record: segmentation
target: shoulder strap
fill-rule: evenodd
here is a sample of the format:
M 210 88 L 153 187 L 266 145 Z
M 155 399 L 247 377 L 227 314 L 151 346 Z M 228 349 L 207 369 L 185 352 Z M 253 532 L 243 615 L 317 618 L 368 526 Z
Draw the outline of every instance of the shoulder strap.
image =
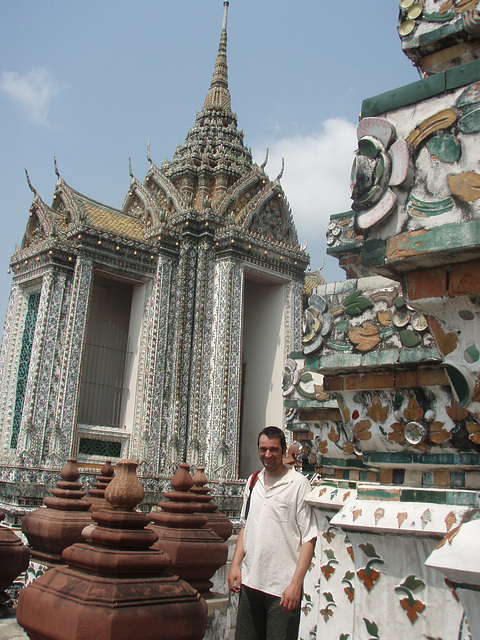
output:
M 257 470 L 252 474 L 248 488 L 249 492 L 246 505 L 244 520 L 246 521 L 247 519 L 250 507 L 251 495 L 254 487 L 258 479 L 258 477 L 261 471 Z

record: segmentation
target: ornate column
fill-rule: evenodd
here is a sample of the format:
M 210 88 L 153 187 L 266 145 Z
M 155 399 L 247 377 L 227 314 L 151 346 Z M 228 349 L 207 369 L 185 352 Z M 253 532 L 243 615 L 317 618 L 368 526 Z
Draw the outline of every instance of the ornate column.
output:
M 55 417 L 49 450 L 49 458 L 46 466 L 56 466 L 64 459 L 70 456 L 74 439 L 77 411 L 77 404 L 81 366 L 92 280 L 93 276 L 93 264 L 91 260 L 79 255 L 76 262 L 74 279 L 68 314 L 63 356 L 58 387 Z
M 204 463 L 206 454 L 208 411 L 208 404 L 204 401 L 208 396 L 210 381 L 210 359 L 212 339 L 212 303 L 215 273 L 214 252 L 211 240 L 206 237 L 199 243 L 196 273 L 196 286 L 193 333 L 191 348 L 191 358 L 190 381 L 188 404 L 188 426 L 186 459 L 189 464 L 196 466 Z
M 17 456 L 23 463 L 35 465 L 40 463 L 43 449 L 43 442 L 48 416 L 48 407 L 51 389 L 54 360 L 58 337 L 58 328 L 61 321 L 61 309 L 65 287 L 66 275 L 62 274 L 57 277 L 53 272 L 49 272 L 43 277 L 40 305 L 38 311 L 27 386 L 17 448 Z
M 168 398 L 168 379 L 167 355 L 172 339 L 172 308 L 175 304 L 174 269 L 174 259 L 160 254 L 158 258 L 157 270 L 154 282 L 145 305 L 145 320 L 142 335 L 141 354 L 137 386 L 137 404 L 135 412 L 135 422 L 132 437 L 131 454 L 138 457 L 142 475 L 156 474 L 163 467 L 165 455 L 166 423 L 164 417 L 165 405 Z
M 171 385 L 168 412 L 168 423 L 172 426 L 168 438 L 165 463 L 164 467 L 167 474 L 175 470 L 184 459 L 186 444 L 188 412 L 188 396 L 190 369 L 190 361 L 195 295 L 195 276 L 197 265 L 197 249 L 192 238 L 187 237 L 181 244 L 177 283 L 177 292 L 173 341 L 174 347 L 169 350 L 169 354 L 167 367 L 171 373 Z
M 1 455 L 3 459 L 15 453 L 10 447 L 12 423 L 14 409 L 16 381 L 18 365 L 18 351 L 21 341 L 27 302 L 18 284 L 13 283 L 10 294 L 7 310 L 0 357 L 0 415 L 3 421 L 0 425 L 1 445 Z

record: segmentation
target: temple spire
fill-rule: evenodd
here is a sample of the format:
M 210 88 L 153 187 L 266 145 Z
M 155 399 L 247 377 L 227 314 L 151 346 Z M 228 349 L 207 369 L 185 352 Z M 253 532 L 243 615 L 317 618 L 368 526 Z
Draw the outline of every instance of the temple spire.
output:
M 224 10 L 222 28 L 218 51 L 213 74 L 212 81 L 205 100 L 204 108 L 212 108 L 226 110 L 230 110 L 231 106 L 231 102 L 230 93 L 228 87 L 227 47 L 227 17 L 229 4 L 228 0 L 224 0 Z

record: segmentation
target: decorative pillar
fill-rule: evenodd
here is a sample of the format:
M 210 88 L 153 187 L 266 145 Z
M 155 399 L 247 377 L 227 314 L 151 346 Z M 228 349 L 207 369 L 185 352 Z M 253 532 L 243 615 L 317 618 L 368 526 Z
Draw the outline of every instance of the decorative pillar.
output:
M 201 640 L 205 633 L 207 617 L 207 604 L 192 587 L 175 576 L 163 573 L 168 569 L 169 557 L 162 551 L 150 548 L 157 536 L 146 527 L 150 517 L 135 510 L 135 506 L 142 500 L 144 493 L 136 475 L 137 462 L 125 460 L 118 462 L 116 476 L 106 489 L 106 497 L 113 509 L 96 512 L 94 519 L 99 524 L 88 527 L 84 533 L 85 542 L 72 545 L 63 553 L 67 566 L 53 568 L 21 591 L 16 618 L 32 640 L 48 640 L 54 637 L 58 640 L 90 640 L 95 637 L 104 640 L 129 640 L 137 636 L 145 640 L 157 640 L 159 636 L 167 640 Z
M 18 360 L 15 356 L 17 352 L 15 345 L 21 341 L 21 334 L 22 328 L 21 321 L 24 317 L 26 302 L 17 283 L 12 285 L 6 313 L 5 323 L 0 354 L 0 414 L 1 418 L 0 429 L 0 437 L 1 455 L 4 459 L 12 454 L 10 447 L 12 422 L 15 398 L 16 369 L 18 369 Z
M 189 224 L 188 219 L 185 224 L 186 230 L 181 245 L 177 284 L 178 290 L 176 317 L 176 333 L 174 337 L 174 342 L 176 349 L 172 350 L 170 403 L 171 429 L 168 440 L 168 448 L 166 460 L 166 473 L 172 472 L 185 457 L 186 447 L 188 412 L 188 394 L 190 370 L 190 363 L 195 293 L 195 274 L 197 266 L 197 252 L 194 238 L 190 237 Z
M 223 479 L 232 479 L 238 476 L 240 427 L 241 359 L 243 307 L 243 269 L 240 264 L 232 260 L 222 260 L 216 264 L 214 308 L 213 312 L 212 349 L 210 362 L 212 381 L 212 387 L 210 400 L 211 406 L 207 429 L 209 455 L 206 465 L 209 475 Z
M 75 273 L 68 315 L 63 359 L 57 393 L 57 401 L 55 415 L 55 421 L 49 449 L 49 465 L 53 466 L 70 455 L 76 430 L 77 405 L 82 357 L 93 274 L 93 261 L 82 256 L 78 256 L 75 269 Z
M 165 446 L 166 440 L 164 411 L 167 404 L 169 384 L 167 363 L 168 359 L 168 351 L 171 346 L 172 307 L 175 302 L 174 269 L 174 260 L 170 257 L 160 254 L 158 258 L 156 276 L 145 307 L 146 327 L 143 332 L 141 350 L 141 361 L 139 365 L 137 381 L 137 403 L 135 411 L 135 422 L 132 435 L 131 454 L 139 459 L 139 475 L 148 476 L 157 474 L 165 462 Z
M 186 461 L 193 466 L 205 464 L 206 452 L 208 413 L 208 403 L 204 400 L 209 396 L 210 376 L 210 359 L 212 339 L 212 306 L 214 278 L 214 252 L 207 220 L 204 235 L 199 243 L 197 253 L 196 283 L 193 334 L 191 347 L 189 392 L 188 403 L 188 424 Z
M 43 449 L 43 439 L 45 427 L 53 366 L 55 345 L 58 334 L 58 325 L 61 319 L 61 303 L 65 280 L 64 275 L 60 287 L 61 292 L 60 305 L 55 305 L 52 314 L 52 299 L 56 286 L 56 279 L 53 273 L 49 272 L 43 277 L 40 299 L 35 328 L 35 334 L 30 361 L 28 379 L 24 401 L 17 448 L 17 459 L 25 464 L 32 465 L 39 464 Z

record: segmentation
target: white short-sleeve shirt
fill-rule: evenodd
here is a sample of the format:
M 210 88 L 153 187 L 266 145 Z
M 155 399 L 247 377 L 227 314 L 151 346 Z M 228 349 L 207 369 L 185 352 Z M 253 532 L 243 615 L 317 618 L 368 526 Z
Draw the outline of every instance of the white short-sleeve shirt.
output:
M 318 535 L 315 515 L 309 505 L 305 502 L 305 498 L 310 489 L 310 485 L 306 477 L 292 468 L 266 492 L 264 479 L 265 473 L 263 469 L 259 476 L 251 494 L 249 513 L 246 523 L 244 518 L 250 483 L 250 477 L 247 482 L 241 516 L 244 527 L 244 535 L 243 542 L 245 555 L 241 567 L 242 583 L 247 586 L 280 597 L 290 583 L 296 568 L 301 546 Z

